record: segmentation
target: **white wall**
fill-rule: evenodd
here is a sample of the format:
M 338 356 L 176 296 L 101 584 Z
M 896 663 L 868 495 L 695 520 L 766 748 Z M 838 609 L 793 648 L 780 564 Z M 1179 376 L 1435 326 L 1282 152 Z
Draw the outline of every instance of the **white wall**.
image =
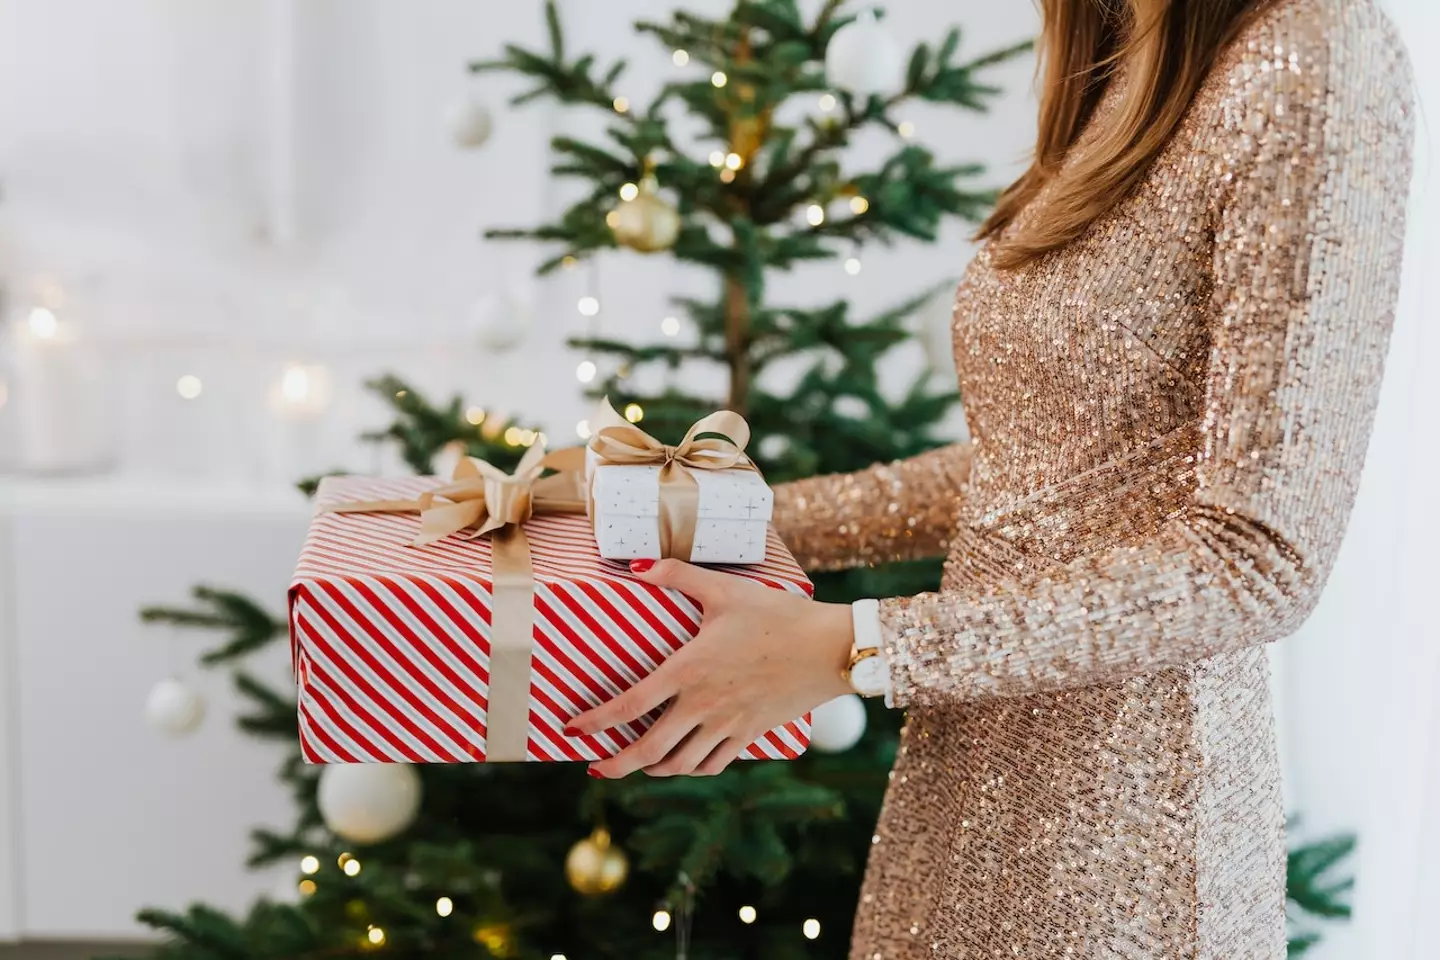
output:
M 1333 956 L 1418 960 L 1435 956 L 1435 918 L 1440 915 L 1440 831 L 1440 711 L 1440 635 L 1433 612 L 1440 524 L 1433 479 L 1440 467 L 1435 416 L 1440 410 L 1440 344 L 1433 321 L 1440 261 L 1440 132 L 1434 120 L 1440 101 L 1440 68 L 1426 43 L 1440 34 L 1440 10 L 1428 0 L 1390 0 L 1386 5 L 1410 45 L 1419 101 L 1416 166 L 1407 231 L 1405 279 L 1381 408 L 1357 512 L 1335 588 L 1336 605 L 1318 612 L 1303 672 L 1292 679 L 1316 691 L 1346 692 L 1342 698 L 1313 697 L 1308 704 L 1305 792 L 1315 810 L 1332 822 L 1344 815 L 1358 824 L 1362 837 L 1355 925 L 1335 938 Z
M 502 105 L 514 82 L 466 76 L 465 61 L 493 53 L 502 41 L 541 42 L 538 4 L 359 0 L 131 0 L 9 0 L 0 6 L 0 275 L 18 312 L 50 281 L 67 291 L 63 314 L 108 342 L 109 399 L 126 474 L 229 478 L 272 486 L 313 468 L 386 466 L 354 448 L 350 437 L 382 414 L 356 387 L 367 374 L 397 368 L 432 390 L 462 389 L 479 404 L 516 411 L 565 437 L 586 409 L 562 338 L 584 328 L 573 304 L 593 279 L 581 269 L 538 284 L 526 278 L 539 250 L 479 241 L 483 226 L 532 223 L 560 208 L 565 192 L 545 176 L 546 140 L 559 129 L 595 132 L 598 121 L 533 107 L 518 113 Z M 1434 628 L 1422 609 L 1435 568 L 1430 545 L 1440 536 L 1429 482 L 1438 468 L 1429 415 L 1440 408 L 1432 366 L 1440 351 L 1420 312 L 1436 270 L 1434 136 L 1424 110 L 1404 302 L 1372 457 L 1348 542 L 1320 611 L 1279 657 L 1289 800 L 1314 832 L 1358 828 L 1364 837 L 1358 923 L 1334 934 L 1322 957 L 1422 957 L 1421 918 L 1440 901 L 1440 831 L 1422 815 L 1440 801 Z M 1015 172 L 1034 123 L 1027 62 L 995 72 L 1008 93 L 987 118 L 915 108 L 920 137 L 947 158 L 988 161 L 997 185 Z M 852 279 L 833 264 L 805 270 L 777 284 L 777 295 L 816 299 L 843 291 L 870 309 L 960 272 L 970 249 L 955 229 L 939 246 L 866 253 L 864 273 Z M 654 339 L 667 296 L 704 282 L 664 261 L 616 253 L 600 261 L 604 333 Z M 627 93 L 639 98 L 675 71 L 664 52 L 630 42 L 627 22 L 671 7 L 660 0 L 563 3 L 573 42 L 632 57 Z M 965 50 L 973 53 L 1031 34 L 1037 21 L 1031 3 L 890 3 L 893 28 L 907 40 L 932 37 L 951 20 L 967 26 Z M 336 392 L 321 423 L 282 425 L 265 405 L 265 392 L 289 360 L 327 364 Z M 487 355 L 475 342 L 472 303 L 486 294 L 534 300 L 535 330 L 526 345 L 506 356 Z M 496 106 L 497 135 L 482 152 L 461 152 L 447 143 L 439 121 L 445 103 L 469 89 Z M 1429 0 L 1390 0 L 1387 4 L 1415 47 L 1440 29 Z M 1424 107 L 1440 103 L 1440 73 L 1420 49 L 1415 62 Z M 204 377 L 207 392 L 192 404 L 177 399 L 173 380 L 187 371 Z M 889 371 L 898 379 L 922 366 L 917 347 Z
M 69 295 L 68 315 L 104 337 L 148 344 L 127 350 L 111 372 L 128 470 L 194 472 L 197 458 L 268 482 L 357 459 L 348 439 L 381 413 L 354 385 L 375 371 L 396 367 L 435 391 L 463 389 L 478 402 L 518 412 L 568 436 L 587 408 L 572 374 L 578 359 L 560 344 L 586 326 L 573 304 L 596 281 L 606 307 L 599 324 L 603 333 L 653 339 L 674 292 L 708 293 L 710 280 L 664 262 L 621 253 L 600 258 L 598 281 L 582 268 L 538 284 L 528 277 L 542 250 L 479 240 L 484 226 L 533 224 L 560 209 L 566 191 L 546 175 L 547 140 L 558 130 L 599 133 L 605 118 L 541 107 L 512 111 L 504 101 L 523 86 L 506 77 L 469 77 L 465 62 L 497 52 L 502 41 L 542 42 L 538 4 L 300 0 L 141 0 L 120 6 L 99 0 L 11 1 L 0 8 L 0 165 L 7 196 L 0 208 L 0 265 L 15 312 L 24 309 L 46 279 L 58 279 Z M 1030 67 L 1023 61 L 993 74 L 1010 93 L 987 118 L 917 108 L 909 115 L 944 157 L 994 163 L 993 186 L 1010 179 L 1034 127 L 1026 96 Z M 834 263 L 777 282 L 777 295 L 815 301 L 844 285 L 864 308 L 877 308 L 961 271 L 969 251 L 956 228 L 939 247 L 869 254 L 864 275 L 851 279 Z M 665 49 L 631 39 L 629 21 L 668 9 L 658 2 L 572 3 L 564 5 L 573 43 L 632 57 L 625 89 L 637 101 L 677 72 Z M 322 362 L 333 370 L 337 393 L 322 432 L 305 438 L 302 461 L 274 444 L 275 424 L 262 396 L 286 361 Z M 971 54 L 1029 35 L 1035 13 L 1022 3 L 998 9 L 971 1 L 946 7 L 895 3 L 893 22 L 907 41 L 929 36 L 952 19 L 971 27 L 965 50 Z M 535 301 L 535 333 L 524 347 L 501 358 L 476 346 L 471 305 L 487 293 Z M 448 144 L 439 119 L 446 103 L 466 89 L 485 97 L 499 112 L 495 139 L 482 151 L 463 152 Z M 174 379 L 187 372 L 201 375 L 207 392 L 193 404 L 177 400 Z M 896 378 L 919 366 L 918 349 L 898 363 Z M 224 422 L 232 432 L 212 443 L 205 428 Z M 559 387 L 538 385 L 535 370 L 552 370 Z M 866 138 L 857 154 L 877 157 L 879 138 Z M 177 457 L 177 437 L 205 454 Z

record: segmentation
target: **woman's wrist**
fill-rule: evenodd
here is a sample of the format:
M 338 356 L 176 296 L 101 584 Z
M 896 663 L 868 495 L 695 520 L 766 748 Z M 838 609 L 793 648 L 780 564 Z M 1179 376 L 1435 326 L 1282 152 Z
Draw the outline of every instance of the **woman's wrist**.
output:
M 823 659 L 823 672 L 828 681 L 826 689 L 831 699 L 852 691 L 846 677 L 854 642 L 854 630 L 851 609 L 848 604 L 830 603 L 819 603 L 818 632 L 822 639 L 821 652 Z

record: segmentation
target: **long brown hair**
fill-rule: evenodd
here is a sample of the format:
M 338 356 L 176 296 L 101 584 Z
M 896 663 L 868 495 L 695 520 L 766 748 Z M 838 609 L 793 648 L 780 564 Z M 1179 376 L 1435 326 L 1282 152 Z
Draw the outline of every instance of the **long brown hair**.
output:
M 1040 85 L 1039 133 L 1032 163 L 1025 173 L 1001 194 L 996 207 L 976 235 L 982 239 L 998 235 L 1048 182 L 1055 181 L 1043 214 L 995 245 L 992 261 L 1002 268 L 1021 266 L 1079 237 L 1091 223 L 1114 207 L 1143 176 L 1181 120 L 1218 53 L 1269 0 L 1039 0 L 1043 16 L 1038 78 Z M 1075 163 L 1062 171 L 1062 165 L 1118 65 L 1126 66 L 1127 97 Z

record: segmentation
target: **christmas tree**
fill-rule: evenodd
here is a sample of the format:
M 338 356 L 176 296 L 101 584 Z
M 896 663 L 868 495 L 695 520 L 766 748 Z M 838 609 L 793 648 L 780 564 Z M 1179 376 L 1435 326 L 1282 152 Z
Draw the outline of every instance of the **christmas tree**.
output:
M 922 376 L 898 397 L 882 394 L 876 367 L 882 355 L 911 336 L 910 317 L 938 291 L 922 291 L 874 317 L 857 318 L 844 298 L 818 304 L 771 302 L 766 281 L 805 262 L 852 258 L 868 242 L 934 241 L 947 218 L 978 222 L 994 196 L 977 165 L 945 166 L 914 140 L 896 108 L 917 99 L 978 111 L 997 92 L 982 82 L 983 71 L 1029 45 L 961 61 L 958 30 L 904 58 L 878 24 L 829 1 L 814 19 L 804 20 L 792 0 L 741 0 L 723 20 L 682 12 L 635 29 L 660 43 L 660 55 L 691 68 L 642 106 L 616 92 L 625 67 L 569 51 L 554 5 L 546 5 L 550 50 L 510 47 L 476 71 L 510 71 L 534 82 L 518 103 L 541 98 L 600 112 L 611 122 L 600 143 L 564 136 L 554 139 L 555 175 L 582 183 L 579 198 L 552 223 L 529 229 L 490 230 L 489 237 L 540 241 L 548 247 L 541 275 L 619 248 L 667 256 L 714 272 L 713 298 L 675 301 L 687 324 L 651 346 L 588 337 L 572 343 L 607 368 L 592 387 L 657 436 L 676 437 L 699 416 L 723 406 L 743 412 L 753 429 L 751 451 L 771 482 L 909 456 L 942 443 L 938 427 L 957 401 L 952 385 Z M 294 703 L 243 670 L 245 657 L 287 636 L 285 619 L 230 591 L 200 588 L 193 609 L 146 611 L 148 617 L 227 633 L 205 662 L 233 665 L 239 690 L 253 706 L 241 727 L 284 744 L 289 753 L 279 775 L 294 788 L 300 818 L 290 833 L 256 832 L 253 864 L 294 863 L 301 897 L 297 903 L 259 903 L 248 917 L 232 918 L 199 905 L 182 914 L 147 910 L 141 918 L 172 935 L 165 957 L 325 957 L 370 951 L 451 957 L 844 957 L 861 873 L 896 743 L 896 719 L 877 709 L 857 746 L 838 754 L 813 751 L 798 763 L 740 764 L 716 778 L 596 782 L 577 765 L 417 767 L 423 798 L 416 819 L 395 835 L 360 844 L 327 828 L 320 771 L 299 760 Z M 475 417 L 470 403 L 431 404 L 416 387 L 387 378 L 372 384 L 395 408 L 395 423 L 368 439 L 397 443 L 408 465 L 427 473 L 441 450 L 455 447 L 509 469 L 538 431 Z M 833 599 L 931 589 L 938 583 L 938 561 L 828 576 L 819 593 Z M 890 132 L 894 149 L 873 169 L 850 171 L 842 162 L 853 135 L 866 128 Z M 695 364 L 719 365 L 729 391 L 713 396 L 684 389 Z M 670 371 L 667 387 L 646 394 L 636 387 L 651 364 Z M 368 789 L 404 793 L 412 789 L 391 777 Z M 787 378 L 770 375 L 787 360 L 801 368 Z M 701 127 L 681 143 L 678 120 Z
M 1027 44 L 962 60 L 958 30 L 903 57 L 877 23 L 830 0 L 809 20 L 791 0 L 738 0 L 723 20 L 678 11 L 666 22 L 635 25 L 687 74 L 641 105 L 617 92 L 625 67 L 569 50 L 554 5 L 548 3 L 549 50 L 510 47 L 474 70 L 512 72 L 533 82 L 517 103 L 543 99 L 604 113 L 609 127 L 598 143 L 561 135 L 553 141 L 554 174 L 582 185 L 577 199 L 550 224 L 489 231 L 488 237 L 543 243 L 542 275 L 615 250 L 670 257 L 713 273 L 713 297 L 676 299 L 677 323 L 660 344 L 636 345 L 592 336 L 571 342 L 607 368 L 592 386 L 656 436 L 676 439 L 698 416 L 726 406 L 744 414 L 754 430 L 753 454 L 771 483 L 909 456 L 942 443 L 941 424 L 958 399 L 950 385 L 922 376 L 898 396 L 882 390 L 876 368 L 882 356 L 911 336 L 910 319 L 937 291 L 922 291 L 874 317 L 856 317 L 847 301 L 784 303 L 771 297 L 771 279 L 811 261 L 851 259 L 866 243 L 934 242 L 946 220 L 978 221 L 994 196 L 977 165 L 946 166 L 916 141 L 896 110 L 913 99 L 981 111 L 997 92 L 983 82 L 986 68 L 1024 51 Z M 247 656 L 288 636 L 285 618 L 234 592 L 198 587 L 193 608 L 148 610 L 147 618 L 220 631 L 226 638 L 203 662 L 228 666 L 251 709 L 238 723 L 287 749 L 279 777 L 293 788 L 299 817 L 290 832 L 256 831 L 252 865 L 292 864 L 298 889 L 296 902 L 261 902 L 241 918 L 196 905 L 183 914 L 149 909 L 141 919 L 170 936 L 162 958 L 322 958 L 368 953 L 455 958 L 810 958 L 845 957 L 863 864 L 896 746 L 897 717 L 873 705 L 859 743 L 838 753 L 814 750 L 796 763 L 739 763 L 717 778 L 591 780 L 580 765 L 538 764 L 359 768 L 359 787 L 392 802 L 389 824 L 343 822 L 324 795 L 341 781 L 300 761 L 294 701 L 244 670 Z M 397 444 L 410 467 L 428 473 L 442 450 L 463 451 L 509 469 L 538 435 L 538 427 L 475 417 L 472 400 L 433 404 L 415 387 L 386 377 L 372 386 L 394 406 L 395 423 L 368 439 Z M 834 600 L 915 592 L 938 585 L 939 561 L 825 575 L 818 595 Z M 870 128 L 893 136 L 888 156 L 870 170 L 844 164 L 854 135 Z M 692 391 L 690 370 L 706 364 L 724 371 L 724 395 Z M 638 388 L 647 366 L 668 372 L 659 391 Z

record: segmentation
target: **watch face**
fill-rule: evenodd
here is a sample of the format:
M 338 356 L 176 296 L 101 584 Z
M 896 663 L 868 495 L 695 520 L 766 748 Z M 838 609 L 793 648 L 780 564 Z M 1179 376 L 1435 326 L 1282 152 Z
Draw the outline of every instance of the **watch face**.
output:
M 878 656 L 870 656 L 854 664 L 850 672 L 850 681 L 853 688 L 863 696 L 879 696 L 885 692 L 888 677 L 886 666 L 882 658 Z

